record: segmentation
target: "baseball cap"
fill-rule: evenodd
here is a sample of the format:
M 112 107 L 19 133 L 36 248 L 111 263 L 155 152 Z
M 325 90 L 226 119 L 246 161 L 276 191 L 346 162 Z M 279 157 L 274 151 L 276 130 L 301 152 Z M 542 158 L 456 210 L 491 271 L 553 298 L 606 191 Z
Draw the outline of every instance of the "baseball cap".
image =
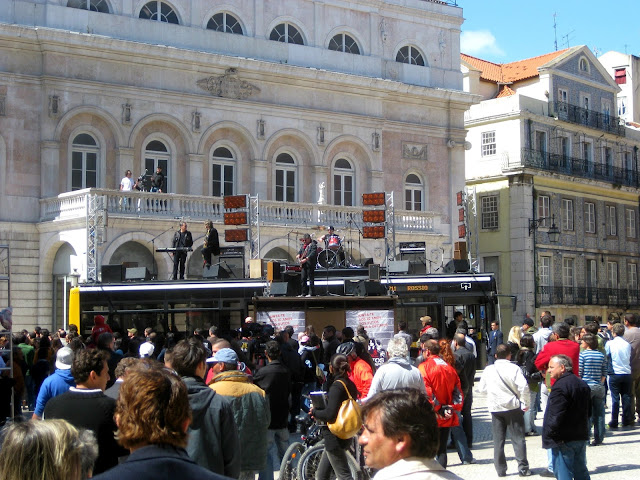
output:
M 68 347 L 61 347 L 57 352 L 55 365 L 57 369 L 63 370 L 67 370 L 71 369 L 72 363 L 73 363 L 74 353 L 72 349 Z
M 146 342 L 140 345 L 139 349 L 139 353 L 141 358 L 148 357 L 152 355 L 155 349 L 154 345 L 152 343 Z
M 214 356 L 207 359 L 207 363 L 219 363 L 217 362 L 226 363 L 238 363 L 238 357 L 236 353 L 233 349 L 229 348 L 223 348 L 214 354 Z

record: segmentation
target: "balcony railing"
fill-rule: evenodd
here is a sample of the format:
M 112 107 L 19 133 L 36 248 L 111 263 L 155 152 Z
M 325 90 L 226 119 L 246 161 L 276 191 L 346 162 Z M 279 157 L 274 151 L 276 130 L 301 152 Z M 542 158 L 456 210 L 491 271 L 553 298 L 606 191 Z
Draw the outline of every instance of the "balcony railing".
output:
M 636 289 L 622 289 L 606 288 L 584 287 L 562 287 L 538 286 L 536 299 L 539 306 L 564 304 L 567 305 L 586 305 L 617 306 L 623 307 L 640 305 L 640 290 Z
M 618 117 L 592 110 L 587 109 L 564 102 L 556 101 L 553 104 L 554 111 L 559 120 L 566 121 L 572 123 L 586 126 L 620 136 L 625 136 L 625 122 Z
M 91 195 L 102 196 L 108 217 L 115 216 L 138 218 L 189 218 L 193 220 L 205 220 L 210 219 L 215 223 L 222 223 L 224 211 L 222 198 L 216 197 L 140 192 L 125 192 L 102 189 L 84 189 L 41 200 L 40 221 L 52 221 L 85 218 L 87 213 L 87 198 Z M 339 228 L 362 226 L 362 208 L 302 203 L 289 203 L 260 200 L 259 205 L 260 226 L 300 226 L 333 225 Z M 437 233 L 441 217 L 433 212 L 403 211 L 395 211 L 395 230 L 405 232 Z
M 509 158 L 503 164 L 503 169 L 512 169 L 516 167 L 525 167 L 536 168 L 568 175 L 613 183 L 613 184 L 638 187 L 638 174 L 636 171 L 595 162 L 559 154 L 523 148 L 521 152 L 520 166 Z

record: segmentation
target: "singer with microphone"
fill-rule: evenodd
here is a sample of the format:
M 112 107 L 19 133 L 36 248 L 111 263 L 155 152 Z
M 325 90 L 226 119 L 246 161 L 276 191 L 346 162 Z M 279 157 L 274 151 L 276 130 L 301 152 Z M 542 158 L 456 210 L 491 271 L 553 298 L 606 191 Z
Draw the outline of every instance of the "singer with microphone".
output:
M 204 244 L 202 252 L 203 259 L 205 268 L 209 268 L 211 265 L 211 260 L 212 254 L 218 256 L 220 253 L 219 241 L 218 234 L 217 230 L 213 227 L 213 223 L 211 220 L 207 220 L 204 225 L 206 233 L 204 239 Z
M 187 229 L 187 223 L 183 220 L 180 224 L 180 231 L 175 232 L 172 245 L 175 250 L 173 254 L 173 280 L 177 280 L 178 266 L 180 270 L 180 279 L 184 279 L 185 266 L 187 257 L 187 250 L 191 248 L 193 244 L 192 235 Z

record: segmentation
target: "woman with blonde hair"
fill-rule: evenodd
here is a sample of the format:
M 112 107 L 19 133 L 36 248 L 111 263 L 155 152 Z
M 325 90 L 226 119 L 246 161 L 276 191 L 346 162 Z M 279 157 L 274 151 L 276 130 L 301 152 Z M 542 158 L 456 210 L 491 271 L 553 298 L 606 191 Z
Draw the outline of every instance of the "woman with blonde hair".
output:
M 515 362 L 518 353 L 520 349 L 520 341 L 523 334 L 522 330 L 520 326 L 513 326 L 509 332 L 507 343 L 510 349 L 511 355 L 511 361 Z
M 26 422 L 12 423 L 6 430 L 0 452 L 0 464 L 2 468 L 0 475 L 0 480 L 82 480 L 91 476 L 93 465 L 98 454 L 96 441 L 94 436 L 84 431 L 80 432 L 65 420 L 33 420 Z

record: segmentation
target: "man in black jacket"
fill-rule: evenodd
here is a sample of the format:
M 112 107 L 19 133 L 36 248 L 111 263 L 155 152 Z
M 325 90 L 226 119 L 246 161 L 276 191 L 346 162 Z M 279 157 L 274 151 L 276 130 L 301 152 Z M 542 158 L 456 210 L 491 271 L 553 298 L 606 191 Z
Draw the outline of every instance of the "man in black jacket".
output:
M 280 359 L 281 351 L 279 344 L 274 340 L 266 342 L 265 354 L 269 363 L 257 371 L 254 376 L 254 383 L 264 390 L 269 401 L 271 417 L 271 421 L 268 431 L 268 452 L 266 469 L 260 472 L 258 480 L 273 480 L 274 465 L 279 466 L 288 447 L 289 433 L 288 427 L 289 405 L 289 398 L 291 387 L 291 372 Z
M 302 296 L 315 296 L 315 291 L 314 278 L 318 255 L 317 250 L 317 242 L 311 239 L 310 234 L 304 234 L 303 239 L 303 244 L 297 256 L 301 266 L 302 270 L 301 278 Z
M 184 221 L 180 221 L 180 231 L 175 232 L 172 244 L 173 248 L 178 249 L 174 252 L 173 263 L 174 261 L 173 272 L 173 279 L 177 280 L 178 266 L 180 269 L 180 279 L 184 279 L 185 267 L 187 256 L 187 250 L 191 248 L 193 244 L 192 234 L 187 229 L 187 223 Z
M 220 251 L 218 233 L 216 229 L 215 229 L 211 220 L 207 220 L 205 223 L 205 229 L 206 231 L 204 239 L 204 243 L 202 253 L 205 269 L 211 265 L 211 261 L 212 255 L 219 255 Z
M 193 337 L 187 340 L 180 341 L 169 354 L 165 355 L 165 362 L 179 374 L 187 387 L 192 414 L 192 420 L 188 430 L 189 440 L 186 448 L 189 455 L 196 463 L 213 472 L 230 477 L 238 478 L 241 467 L 241 456 L 240 445 L 232 409 L 228 401 L 205 384 L 203 379 L 206 369 L 207 350 L 198 338 Z
M 551 376 L 555 381 L 549 397 L 543 423 L 542 444 L 543 448 L 551 449 L 552 457 L 553 471 L 557 478 L 564 478 L 589 479 L 586 458 L 586 446 L 589 439 L 589 421 L 591 414 L 590 388 L 585 382 L 573 373 L 573 367 L 571 359 L 565 355 L 555 355 L 549 361 L 548 370 Z

